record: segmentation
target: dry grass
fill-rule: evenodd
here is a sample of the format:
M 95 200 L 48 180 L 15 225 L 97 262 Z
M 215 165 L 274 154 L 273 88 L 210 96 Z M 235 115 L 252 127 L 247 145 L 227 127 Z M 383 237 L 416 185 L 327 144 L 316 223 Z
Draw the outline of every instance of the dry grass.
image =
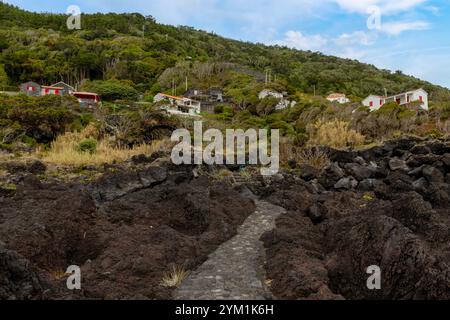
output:
M 60 136 L 52 143 L 49 151 L 41 151 L 39 152 L 43 160 L 50 163 L 62 165 L 72 165 L 76 166 L 89 165 L 100 165 L 105 163 L 120 162 L 127 160 L 135 155 L 142 154 L 148 155 L 153 153 L 162 149 L 167 141 L 158 141 L 150 145 L 146 144 L 139 145 L 132 148 L 120 147 L 116 147 L 112 145 L 107 137 L 98 140 L 97 145 L 96 152 L 93 153 L 77 151 L 77 147 L 81 141 L 88 138 L 97 139 L 97 134 L 93 127 L 89 126 L 80 132 L 71 132 Z
M 364 144 L 365 140 L 365 137 L 354 129 L 349 128 L 349 123 L 344 121 L 336 120 L 327 122 L 319 121 L 315 124 L 308 127 L 308 129 L 310 136 L 309 145 L 317 145 L 328 146 L 336 148 L 355 147 Z
M 306 164 L 321 171 L 328 167 L 331 163 L 327 153 L 317 148 L 310 149 L 306 149 L 302 150 L 296 154 L 296 162 L 300 164 Z
M 187 271 L 182 267 L 176 266 L 178 267 L 173 267 L 172 270 L 164 275 L 162 280 L 161 283 L 162 286 L 170 288 L 175 288 L 179 287 L 184 280 L 188 276 L 189 272 Z

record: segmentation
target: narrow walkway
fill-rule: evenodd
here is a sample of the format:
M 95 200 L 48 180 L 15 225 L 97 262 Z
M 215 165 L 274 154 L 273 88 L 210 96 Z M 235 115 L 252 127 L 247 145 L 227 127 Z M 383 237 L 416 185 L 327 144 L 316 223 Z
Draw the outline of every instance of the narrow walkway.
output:
M 271 295 L 264 282 L 265 274 L 263 267 L 265 256 L 263 245 L 259 240 L 264 232 L 272 230 L 275 226 L 275 219 L 286 210 L 282 208 L 263 201 L 256 201 L 257 209 L 244 223 L 238 230 L 238 234 L 234 238 L 223 244 L 213 253 L 209 256 L 208 260 L 187 278 L 176 292 L 174 296 L 176 300 L 258 300 L 271 299 Z

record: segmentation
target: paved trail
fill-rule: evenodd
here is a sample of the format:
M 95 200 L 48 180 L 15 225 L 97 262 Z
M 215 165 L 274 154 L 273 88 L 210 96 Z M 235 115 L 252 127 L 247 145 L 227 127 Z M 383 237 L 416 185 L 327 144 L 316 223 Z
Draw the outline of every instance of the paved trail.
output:
M 272 298 L 270 292 L 264 284 L 265 274 L 263 267 L 265 256 L 263 245 L 259 240 L 264 232 L 272 230 L 275 226 L 275 219 L 286 211 L 282 208 L 263 201 L 256 201 L 256 210 L 244 223 L 239 229 L 236 236 L 222 245 L 213 253 L 209 256 L 208 260 L 189 276 L 175 293 L 175 300 L 242 300 L 263 300 Z

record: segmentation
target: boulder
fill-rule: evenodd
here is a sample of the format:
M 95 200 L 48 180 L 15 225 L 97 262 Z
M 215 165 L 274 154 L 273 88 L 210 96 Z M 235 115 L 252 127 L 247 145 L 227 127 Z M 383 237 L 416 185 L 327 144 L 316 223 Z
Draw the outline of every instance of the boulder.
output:
M 396 158 L 389 160 L 389 166 L 391 170 L 395 171 L 399 170 L 404 171 L 409 171 L 410 169 L 404 160 L 398 159 L 399 158 Z
M 326 217 L 327 209 L 321 204 L 313 204 L 308 210 L 308 216 L 315 225 L 321 223 Z
M 335 189 L 343 189 L 350 190 L 355 188 L 358 186 L 358 182 L 352 177 L 347 177 L 339 180 L 334 186 Z
M 361 181 L 358 186 L 358 190 L 363 191 L 372 191 L 380 187 L 384 184 L 382 181 L 375 179 L 366 179 L 362 181 Z
M 442 172 L 438 169 L 434 167 L 429 165 L 425 165 L 422 170 L 422 173 L 425 178 L 431 183 L 443 183 L 444 181 L 444 176 Z
M 300 176 L 303 180 L 308 181 L 315 179 L 319 174 L 318 170 L 315 168 L 307 164 L 301 164 L 299 167 L 300 172 Z
M 345 167 L 348 173 L 359 181 L 370 178 L 374 174 L 374 170 L 368 167 L 355 163 L 349 163 L 351 164 L 346 164 Z

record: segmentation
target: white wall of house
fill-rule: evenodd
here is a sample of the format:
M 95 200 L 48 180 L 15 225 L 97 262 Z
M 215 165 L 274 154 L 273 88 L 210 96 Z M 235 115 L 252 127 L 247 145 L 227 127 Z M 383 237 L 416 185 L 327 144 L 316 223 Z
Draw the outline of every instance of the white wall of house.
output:
M 370 108 L 371 111 L 374 111 L 380 109 L 384 103 L 384 97 L 373 95 L 371 95 L 362 101 L 362 103 L 363 105 Z
M 400 105 L 404 105 L 408 103 L 418 101 L 422 101 L 421 108 L 425 110 L 429 110 L 428 94 L 423 88 L 415 90 L 402 93 L 387 97 L 383 97 L 374 95 L 371 95 L 362 101 L 362 105 L 369 107 L 372 112 L 379 109 L 385 104 L 391 102 L 396 102 Z
M 283 94 L 280 93 L 272 90 L 265 89 L 259 93 L 259 99 L 261 100 L 269 96 L 272 96 L 278 99 L 283 99 Z
M 347 97 L 343 96 L 342 97 L 334 98 L 327 98 L 328 101 L 333 102 L 337 102 L 341 104 L 349 103 L 350 101 Z

